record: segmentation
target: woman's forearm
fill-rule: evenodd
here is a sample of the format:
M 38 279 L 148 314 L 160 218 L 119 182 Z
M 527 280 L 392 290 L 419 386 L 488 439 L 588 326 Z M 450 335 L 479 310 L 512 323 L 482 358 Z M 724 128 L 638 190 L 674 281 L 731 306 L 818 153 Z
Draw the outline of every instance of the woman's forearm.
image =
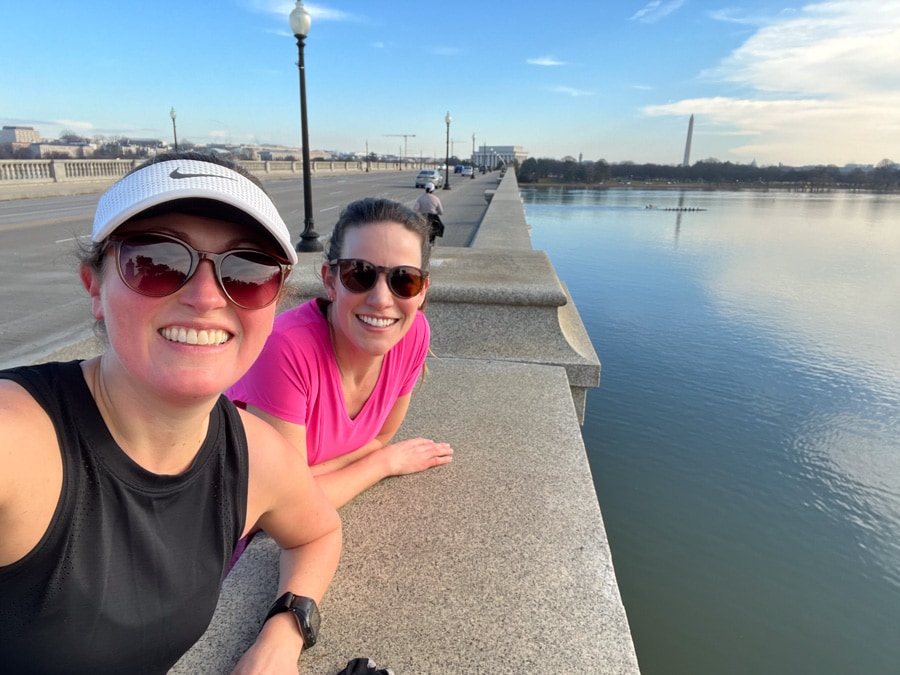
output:
M 356 450 L 330 459 L 321 463 L 310 466 L 311 473 L 315 476 L 333 472 L 342 469 L 351 464 L 358 461 L 385 445 L 376 438 L 364 446 Z
M 340 555 L 342 539 L 341 529 L 339 525 L 316 539 L 299 546 L 283 550 L 280 557 L 278 590 L 273 601 L 287 591 L 311 598 L 319 604 L 336 570 Z M 261 626 L 256 640 L 237 665 L 233 673 L 239 675 L 262 672 L 296 672 L 297 661 L 303 647 L 303 639 L 297 624 L 297 619 L 288 612 L 275 615 Z
M 367 489 L 389 475 L 386 465 L 375 451 L 381 448 L 380 444 L 370 449 L 358 459 L 346 464 L 335 470 L 318 473 L 313 470 L 314 478 L 328 499 L 335 508 L 339 508 L 347 503 Z M 355 451 L 338 459 L 354 455 L 361 451 Z

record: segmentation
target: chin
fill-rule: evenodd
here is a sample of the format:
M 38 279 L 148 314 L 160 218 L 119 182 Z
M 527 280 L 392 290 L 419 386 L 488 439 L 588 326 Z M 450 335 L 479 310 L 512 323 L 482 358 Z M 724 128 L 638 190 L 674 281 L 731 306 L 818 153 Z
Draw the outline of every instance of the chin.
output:
M 175 397 L 190 399 L 206 399 L 219 396 L 239 378 L 235 375 L 234 377 L 225 377 L 222 369 L 209 370 L 205 369 L 185 369 L 175 373 L 169 371 L 164 382 L 161 383 L 161 387 L 167 390 Z

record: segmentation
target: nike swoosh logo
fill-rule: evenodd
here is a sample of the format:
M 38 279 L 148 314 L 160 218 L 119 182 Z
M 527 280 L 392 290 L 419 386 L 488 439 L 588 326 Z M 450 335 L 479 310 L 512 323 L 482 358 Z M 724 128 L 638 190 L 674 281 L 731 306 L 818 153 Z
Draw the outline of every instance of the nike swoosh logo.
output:
M 192 173 L 181 173 L 177 168 L 168 175 L 173 179 L 183 179 L 197 177 L 204 177 L 225 178 L 229 180 L 235 180 L 234 178 L 227 176 L 222 176 L 214 174 Z

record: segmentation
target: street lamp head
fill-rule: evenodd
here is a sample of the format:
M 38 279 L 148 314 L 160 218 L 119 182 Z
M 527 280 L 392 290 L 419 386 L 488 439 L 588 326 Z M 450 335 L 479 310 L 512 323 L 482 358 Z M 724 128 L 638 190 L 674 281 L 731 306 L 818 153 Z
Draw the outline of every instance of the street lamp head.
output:
M 176 119 L 176 112 L 174 109 L 174 107 L 173 106 L 170 110 L 170 116 L 173 121 Z
M 311 20 L 310 16 L 303 5 L 302 0 L 297 0 L 296 5 L 289 16 L 289 20 L 292 33 L 296 36 L 305 38 L 308 34 L 309 29 L 311 24 Z
M 448 111 L 445 117 L 445 123 L 449 126 L 452 120 L 450 113 Z

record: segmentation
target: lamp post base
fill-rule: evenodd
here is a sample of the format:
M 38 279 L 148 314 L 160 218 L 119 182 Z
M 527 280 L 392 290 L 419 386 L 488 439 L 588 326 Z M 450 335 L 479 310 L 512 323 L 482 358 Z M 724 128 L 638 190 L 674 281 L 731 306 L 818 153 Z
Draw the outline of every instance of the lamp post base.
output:
M 305 231 L 301 234 L 300 238 L 295 247 L 296 252 L 318 252 L 324 250 L 322 243 L 319 240 L 319 235 L 314 231 Z

